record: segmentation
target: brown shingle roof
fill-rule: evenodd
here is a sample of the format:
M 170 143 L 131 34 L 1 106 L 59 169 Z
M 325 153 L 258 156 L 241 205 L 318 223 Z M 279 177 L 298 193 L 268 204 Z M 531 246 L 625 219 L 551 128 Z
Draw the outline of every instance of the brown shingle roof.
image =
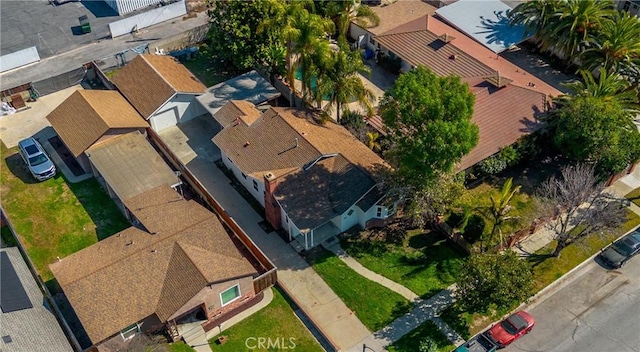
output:
M 246 125 L 252 124 L 261 114 L 260 110 L 256 109 L 255 105 L 246 101 L 232 100 L 227 103 L 214 114 L 214 118 L 224 127 L 240 118 Z
M 463 170 L 496 153 L 503 147 L 511 145 L 521 137 L 534 131 L 540 127 L 540 122 L 535 119 L 546 110 L 546 103 L 545 94 L 510 84 L 502 88 L 498 88 L 481 77 L 466 79 L 470 86 L 470 89 L 476 96 L 472 121 L 479 127 L 479 143 L 469 154 L 462 158 L 458 166 L 458 170 Z
M 146 120 L 176 93 L 203 93 L 206 88 L 187 68 L 171 56 L 159 55 L 141 54 L 129 62 L 125 67 L 118 71 L 112 79 L 116 86 Z
M 404 23 L 429 14 L 433 15 L 437 9 L 433 6 L 428 4 L 423 1 L 409 0 L 399 0 L 395 2 L 384 6 L 375 6 L 370 8 L 380 17 L 380 24 L 375 27 L 369 27 L 365 29 L 375 35 L 381 34 L 397 26 L 398 23 Z
M 94 90 L 77 90 L 49 114 L 47 118 L 64 143 L 76 157 L 80 155 L 108 131 L 117 128 L 145 128 L 150 127 L 133 107 L 116 91 Z
M 153 204 L 158 215 L 173 219 L 171 228 L 153 235 L 132 227 L 110 237 L 50 265 L 52 271 L 68 298 L 91 340 L 95 343 L 102 341 L 125 327 L 153 314 L 164 321 L 185 304 L 208 283 L 218 282 L 248 276 L 255 275 L 256 271 L 237 249 L 217 218 L 197 203 L 172 196 L 171 200 L 163 204 Z M 167 198 L 167 185 L 164 190 L 152 190 L 153 199 Z
M 287 175 L 279 182 L 274 195 L 291 220 L 300 230 L 313 229 L 335 217 L 344 213 L 352 206 L 374 186 L 375 182 L 370 176 L 338 154 L 321 160 L 309 167 Z
M 273 107 L 266 111 L 250 125 L 240 124 L 230 124 L 213 138 L 214 143 L 246 174 L 252 174 L 257 173 L 260 178 L 266 172 L 272 172 L 277 177 L 282 174 L 275 174 L 276 170 L 290 170 L 294 168 L 299 168 L 309 162 L 317 159 L 322 155 L 340 153 L 348 161 L 365 169 L 369 169 L 377 165 L 383 165 L 384 161 L 376 154 L 359 141 L 343 127 L 337 124 L 328 122 L 324 125 L 319 125 L 310 119 L 311 115 L 306 111 L 288 108 L 279 108 Z

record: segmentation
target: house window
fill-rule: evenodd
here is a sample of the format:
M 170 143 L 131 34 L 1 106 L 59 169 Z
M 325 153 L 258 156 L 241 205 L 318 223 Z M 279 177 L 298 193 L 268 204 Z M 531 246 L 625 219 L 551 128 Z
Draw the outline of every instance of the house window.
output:
M 369 40 L 370 44 L 375 45 L 375 41 L 373 36 L 371 35 L 369 35 Z
M 122 336 L 123 340 L 127 340 L 133 337 L 138 333 L 140 332 L 140 324 L 139 326 L 138 322 L 127 327 L 120 332 L 121 336 Z
M 240 292 L 239 285 L 236 284 L 236 285 L 220 293 L 220 295 L 222 306 L 224 306 L 234 301 L 240 297 Z
M 258 184 L 256 180 L 253 180 L 253 187 L 257 192 L 258 188 Z
M 377 207 L 376 213 L 376 217 L 379 218 L 383 217 L 382 216 L 382 207 Z
M 243 173 L 242 172 L 242 177 L 245 179 L 247 179 L 247 175 Z
M 285 221 L 288 225 L 289 220 L 288 216 L 285 216 Z
M 234 162 L 228 157 L 227 156 L 228 161 L 232 163 Z
M 353 214 L 354 210 L 352 209 L 351 208 L 347 214 L 347 216 L 351 216 Z

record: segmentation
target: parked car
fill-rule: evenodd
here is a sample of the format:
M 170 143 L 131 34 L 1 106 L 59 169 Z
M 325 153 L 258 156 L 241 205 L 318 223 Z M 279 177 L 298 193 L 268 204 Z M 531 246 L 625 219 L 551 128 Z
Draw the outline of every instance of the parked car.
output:
M 640 228 L 636 228 L 636 229 L 613 243 L 601 251 L 602 252 L 598 255 L 605 265 L 615 269 L 621 267 L 632 257 L 640 252 Z
M 522 311 L 518 311 L 504 320 L 490 328 L 485 334 L 490 340 L 500 348 L 503 348 L 510 344 L 531 331 L 535 323 L 534 318 L 526 312 Z
M 468 341 L 454 350 L 454 352 L 495 352 L 499 347 L 483 334 L 479 334 Z
M 30 172 L 36 180 L 43 181 L 56 175 L 56 169 L 54 164 L 38 141 L 35 138 L 32 137 L 22 140 L 18 143 L 19 149 L 19 153 L 24 161 L 27 165 Z

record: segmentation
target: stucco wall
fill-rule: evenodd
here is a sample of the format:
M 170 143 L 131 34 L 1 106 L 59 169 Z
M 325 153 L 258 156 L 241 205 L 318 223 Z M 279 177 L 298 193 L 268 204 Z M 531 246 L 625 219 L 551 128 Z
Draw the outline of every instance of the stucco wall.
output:
M 238 307 L 241 303 L 254 296 L 253 285 L 253 278 L 249 276 L 242 278 L 228 281 L 205 287 L 196 295 L 171 316 L 169 320 L 177 319 L 182 315 L 191 311 L 195 308 L 203 304 L 207 307 L 207 313 L 210 320 L 216 316 L 220 315 L 229 310 Z M 232 287 L 237 284 L 240 286 L 240 293 L 241 297 L 223 307 L 220 296 L 222 292 Z
M 237 180 L 243 185 L 260 204 L 264 207 L 264 194 L 265 190 L 264 186 L 264 182 L 262 178 L 258 179 L 252 177 L 248 175 L 243 175 L 243 173 L 223 151 L 221 151 L 222 160 L 225 166 L 232 171 Z M 257 191 L 254 187 L 254 180 L 257 186 Z

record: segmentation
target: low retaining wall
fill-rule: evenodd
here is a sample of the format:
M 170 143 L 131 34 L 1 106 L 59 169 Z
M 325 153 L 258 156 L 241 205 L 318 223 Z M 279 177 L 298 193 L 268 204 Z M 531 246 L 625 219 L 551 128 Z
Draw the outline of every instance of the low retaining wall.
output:
M 137 15 L 114 22 L 109 23 L 109 28 L 112 38 L 134 32 L 140 29 L 178 17 L 186 15 L 187 11 L 185 1 L 181 0 L 181 1 L 154 9 Z

